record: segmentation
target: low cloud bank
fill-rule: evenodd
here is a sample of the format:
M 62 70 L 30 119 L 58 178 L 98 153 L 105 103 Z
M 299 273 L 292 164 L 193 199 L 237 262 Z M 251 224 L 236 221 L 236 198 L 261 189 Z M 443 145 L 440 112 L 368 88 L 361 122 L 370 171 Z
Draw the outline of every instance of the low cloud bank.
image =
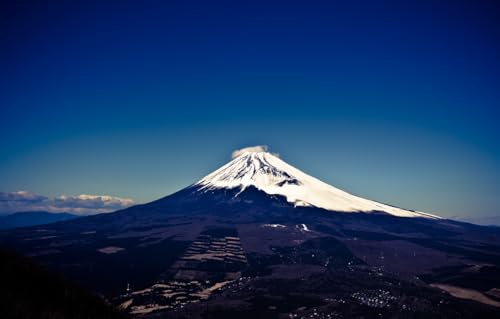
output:
M 125 208 L 137 204 L 133 199 L 104 195 L 93 195 L 83 194 L 75 196 L 69 196 L 63 195 L 52 198 L 26 191 L 19 191 L 15 192 L 0 192 L 0 214 L 11 213 L 25 211 L 38 211 L 61 212 L 67 212 L 82 215 L 89 215 L 110 212 Z

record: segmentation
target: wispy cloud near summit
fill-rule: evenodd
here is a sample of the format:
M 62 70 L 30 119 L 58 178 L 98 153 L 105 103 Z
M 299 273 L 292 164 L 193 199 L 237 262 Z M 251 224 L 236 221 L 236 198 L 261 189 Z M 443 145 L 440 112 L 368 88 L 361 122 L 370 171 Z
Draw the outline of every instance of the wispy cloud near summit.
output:
M 236 150 L 232 152 L 231 158 L 233 159 L 237 157 L 246 152 L 267 152 L 269 148 L 267 145 L 258 145 L 254 146 L 251 146 L 239 149 Z M 278 154 L 274 154 L 272 155 L 279 156 Z

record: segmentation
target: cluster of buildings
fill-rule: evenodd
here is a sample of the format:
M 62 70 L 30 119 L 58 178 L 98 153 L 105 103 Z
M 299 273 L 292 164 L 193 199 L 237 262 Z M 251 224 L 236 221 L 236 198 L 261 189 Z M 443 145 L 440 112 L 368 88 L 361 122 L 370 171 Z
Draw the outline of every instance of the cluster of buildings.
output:
M 316 309 L 310 309 L 312 310 L 302 313 L 290 313 L 288 316 L 289 319 L 333 319 L 339 317 L 339 314 L 335 312 L 327 312 Z
M 378 290 L 358 292 L 351 294 L 351 297 L 357 301 L 361 304 L 371 307 L 378 308 L 383 308 L 389 306 L 391 302 L 395 301 L 397 298 L 391 295 L 389 291 L 378 289 Z

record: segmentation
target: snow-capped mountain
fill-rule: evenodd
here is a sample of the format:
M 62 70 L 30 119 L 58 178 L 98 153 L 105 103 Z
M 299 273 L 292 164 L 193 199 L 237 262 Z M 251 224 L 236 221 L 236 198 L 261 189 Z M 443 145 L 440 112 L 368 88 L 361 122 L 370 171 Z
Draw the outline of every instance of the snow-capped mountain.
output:
M 465 302 L 447 295 L 426 284 L 442 283 L 443 287 L 460 283 L 480 282 L 481 286 L 477 292 L 488 305 L 477 304 L 475 309 L 490 307 L 492 315 L 480 313 L 479 318 L 500 318 L 487 295 L 500 287 L 500 281 L 494 275 L 500 272 L 499 228 L 478 226 L 402 209 L 358 197 L 327 184 L 300 171 L 259 147 L 233 151 L 233 160 L 194 184 L 162 198 L 111 213 L 95 215 L 57 223 L 0 232 L 0 246 L 13 248 L 36 259 L 82 285 L 107 298 L 120 309 L 140 318 L 177 317 L 187 314 L 194 318 L 258 317 L 267 318 L 295 317 L 297 313 L 308 317 L 313 311 L 325 318 L 334 311 L 348 318 L 382 312 L 394 318 L 407 317 L 436 316 L 436 306 L 452 319 L 474 307 L 472 301 Z M 383 309 L 378 302 L 375 310 L 362 301 L 372 298 L 385 302 Z
M 425 213 L 403 209 L 359 197 L 346 192 L 323 182 L 295 168 L 269 152 L 261 151 L 245 151 L 228 163 L 205 177 L 193 185 L 201 192 L 213 191 L 220 189 L 240 189 L 236 196 L 248 187 L 252 186 L 270 195 L 280 195 L 285 197 L 287 201 L 296 206 L 311 206 L 339 212 L 383 212 L 400 217 L 422 217 L 436 219 L 440 217 Z

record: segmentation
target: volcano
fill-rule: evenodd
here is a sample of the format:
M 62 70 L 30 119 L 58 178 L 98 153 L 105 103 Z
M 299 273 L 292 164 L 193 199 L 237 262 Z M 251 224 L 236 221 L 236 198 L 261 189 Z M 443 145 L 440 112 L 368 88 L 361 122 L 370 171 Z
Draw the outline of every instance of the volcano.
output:
M 314 208 L 332 212 L 346 213 L 382 214 L 400 217 L 422 218 L 438 220 L 442 218 L 431 214 L 401 208 L 358 197 L 319 180 L 288 164 L 275 155 L 265 151 L 242 151 L 228 163 L 183 190 L 146 205 L 157 210 L 164 209 L 169 213 L 185 209 L 188 205 L 196 203 L 203 207 L 216 201 L 222 206 L 234 207 L 236 203 L 246 202 L 263 206 L 282 205 L 296 208 L 305 207 Z M 244 198 L 258 194 L 261 194 L 259 203 Z M 191 213 L 192 207 L 187 210 Z
M 265 318 L 401 317 L 472 318 L 479 314 L 483 317 L 498 317 L 500 302 L 500 231 L 496 228 L 457 222 L 421 212 L 399 208 L 356 196 L 325 183 L 291 166 L 272 153 L 247 149 L 239 152 L 230 162 L 180 191 L 155 201 L 107 214 L 96 215 L 63 222 L 0 233 L 0 243 L 25 255 L 31 256 L 51 269 L 59 272 L 105 298 L 121 310 L 135 316 L 158 318 L 165 316 L 176 318 L 254 318 L 258 316 Z
M 238 189 L 241 193 L 248 187 L 254 187 L 270 195 L 277 195 L 284 196 L 288 202 L 296 206 L 310 206 L 338 212 L 383 212 L 394 216 L 405 217 L 439 218 L 429 214 L 402 209 L 355 196 L 325 183 L 291 166 L 271 153 L 246 151 L 227 164 L 202 179 L 193 186 L 203 191 L 214 191 L 222 189 Z

